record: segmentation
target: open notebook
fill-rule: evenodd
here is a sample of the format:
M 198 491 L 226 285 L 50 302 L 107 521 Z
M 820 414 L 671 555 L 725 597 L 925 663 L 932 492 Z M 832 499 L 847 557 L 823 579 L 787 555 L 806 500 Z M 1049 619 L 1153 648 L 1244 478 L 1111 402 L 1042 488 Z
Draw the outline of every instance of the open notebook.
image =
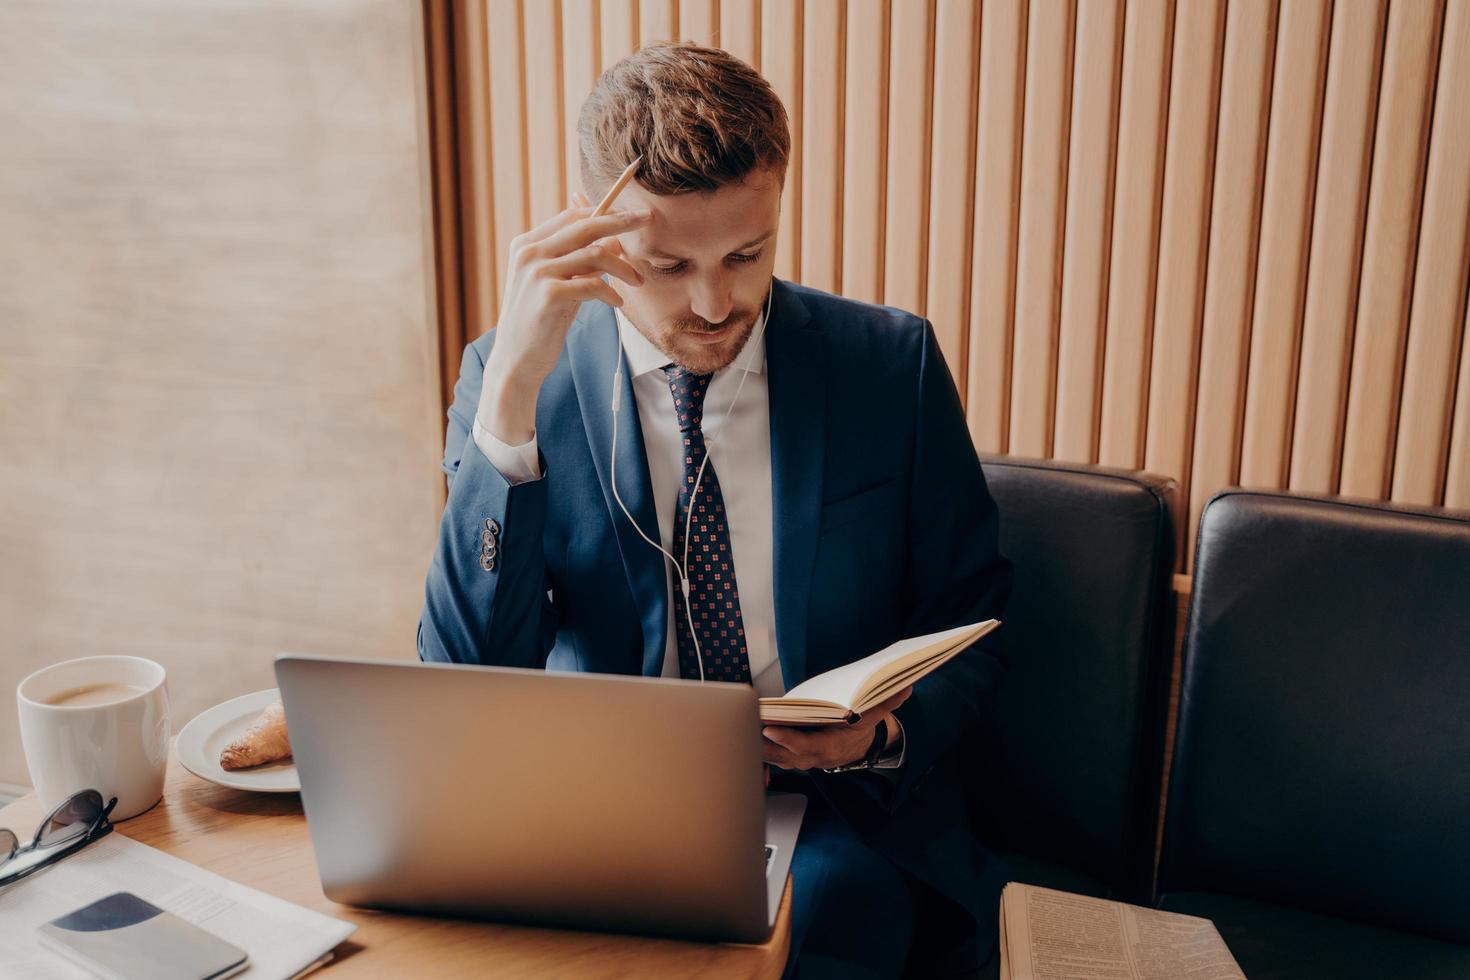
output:
M 855 722 L 861 714 L 927 675 L 980 638 L 1001 624 L 994 619 L 900 641 L 872 655 L 813 677 L 791 689 L 781 698 L 760 698 L 760 716 L 763 723 L 793 726 L 820 726 Z

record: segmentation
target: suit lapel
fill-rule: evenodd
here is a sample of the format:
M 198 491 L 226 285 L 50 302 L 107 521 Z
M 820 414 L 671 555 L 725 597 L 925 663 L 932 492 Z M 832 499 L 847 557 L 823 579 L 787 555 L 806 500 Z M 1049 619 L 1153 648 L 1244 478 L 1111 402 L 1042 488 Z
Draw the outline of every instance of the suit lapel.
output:
M 569 332 L 567 348 L 585 432 L 620 549 L 631 592 L 641 616 L 644 643 L 642 673 L 646 676 L 660 675 L 665 651 L 668 595 L 665 558 L 638 535 L 613 496 L 610 461 L 612 446 L 612 376 L 619 352 L 617 325 L 611 308 L 598 302 L 586 305 Z M 643 532 L 656 541 L 661 540 L 641 427 L 628 367 L 624 359 L 618 412 L 617 487 L 623 502 Z
M 772 462 L 772 494 L 774 526 L 774 595 L 777 647 L 787 688 L 807 678 L 806 648 L 808 608 L 821 509 L 826 416 L 826 374 L 819 368 L 826 361 L 821 334 L 811 325 L 808 310 L 787 284 L 773 279 L 772 315 L 766 334 L 766 346 Z

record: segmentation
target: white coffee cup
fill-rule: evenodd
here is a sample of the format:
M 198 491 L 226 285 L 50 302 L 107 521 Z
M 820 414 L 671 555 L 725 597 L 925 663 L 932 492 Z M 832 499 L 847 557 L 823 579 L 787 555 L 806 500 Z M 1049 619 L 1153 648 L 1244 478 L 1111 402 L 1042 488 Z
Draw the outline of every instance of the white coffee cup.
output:
M 116 823 L 147 811 L 162 798 L 171 729 L 164 667 L 150 660 L 129 656 L 95 656 L 63 662 L 42 669 L 24 678 L 16 689 L 23 749 L 36 794 L 47 811 L 81 789 L 97 789 L 105 801 L 117 796 L 118 802 L 110 817 Z

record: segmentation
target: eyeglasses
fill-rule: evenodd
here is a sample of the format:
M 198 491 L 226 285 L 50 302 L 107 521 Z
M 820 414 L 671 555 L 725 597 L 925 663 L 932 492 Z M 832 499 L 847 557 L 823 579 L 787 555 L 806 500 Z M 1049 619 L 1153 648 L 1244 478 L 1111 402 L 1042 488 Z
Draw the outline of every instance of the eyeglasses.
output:
M 107 818 L 117 803 L 116 796 L 104 805 L 101 794 L 97 790 L 90 789 L 77 792 L 58 806 L 44 819 L 30 844 L 22 845 L 11 830 L 0 828 L 0 886 L 8 885 L 52 864 L 111 832 L 113 827 Z M 20 866 L 10 870 L 17 862 Z

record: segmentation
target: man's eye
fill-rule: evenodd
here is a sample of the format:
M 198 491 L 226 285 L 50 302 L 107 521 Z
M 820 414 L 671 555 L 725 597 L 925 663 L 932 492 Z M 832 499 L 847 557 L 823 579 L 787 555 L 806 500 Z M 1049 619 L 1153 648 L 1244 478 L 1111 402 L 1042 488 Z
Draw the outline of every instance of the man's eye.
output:
M 650 268 L 657 274 L 663 276 L 676 276 L 687 270 L 688 261 L 681 261 L 672 265 L 667 266 L 650 263 Z M 755 262 L 761 257 L 763 249 L 752 253 L 732 253 L 727 256 L 727 260 L 733 263 L 740 264 Z

